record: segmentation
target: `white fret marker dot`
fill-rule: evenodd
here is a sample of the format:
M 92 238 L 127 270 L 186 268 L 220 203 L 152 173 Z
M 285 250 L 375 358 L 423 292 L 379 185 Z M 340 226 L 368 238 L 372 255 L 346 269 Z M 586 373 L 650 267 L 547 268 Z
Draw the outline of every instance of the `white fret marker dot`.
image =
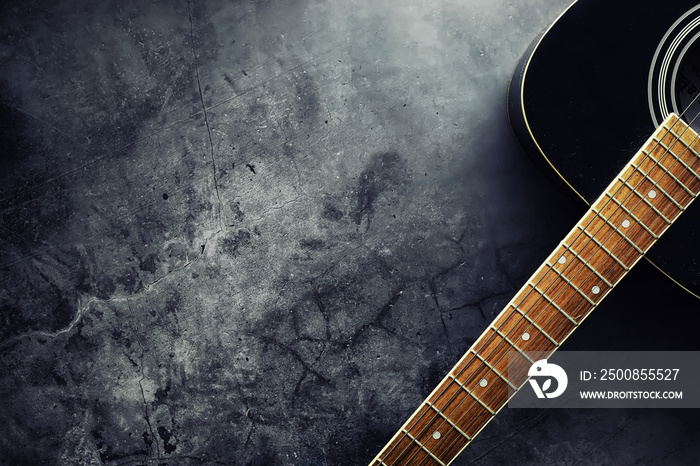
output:
M 435 440 L 437 440 L 441 437 L 441 433 L 439 431 L 435 431 L 432 436 Z
M 657 193 L 653 189 L 649 191 L 648 196 L 653 199 L 654 198 L 656 197 Z
M 488 385 L 488 381 L 486 379 L 482 379 L 479 383 L 480 386 L 482 387 L 486 387 Z
M 566 262 L 566 258 L 565 255 L 563 255 L 558 259 L 558 263 L 560 264 L 564 264 Z
M 624 228 L 628 228 L 630 225 L 630 221 L 627 219 L 625 219 L 622 223 L 622 227 Z
M 528 332 L 524 332 L 522 335 L 522 339 L 525 341 L 529 340 L 530 338 L 530 334 Z
M 592 290 L 593 294 L 598 294 L 601 290 L 599 286 L 596 285 L 592 287 Z

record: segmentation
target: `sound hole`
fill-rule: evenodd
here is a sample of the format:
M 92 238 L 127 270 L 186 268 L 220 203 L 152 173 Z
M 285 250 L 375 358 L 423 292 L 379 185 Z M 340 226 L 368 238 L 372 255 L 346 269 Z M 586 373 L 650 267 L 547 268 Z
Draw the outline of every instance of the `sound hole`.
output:
M 676 94 L 676 100 L 680 105 L 680 110 L 684 112 L 684 120 L 692 126 L 696 131 L 700 131 L 700 97 L 697 96 L 700 94 L 700 50 L 699 41 L 695 40 L 686 54 L 682 62 L 677 76 L 675 88 Z

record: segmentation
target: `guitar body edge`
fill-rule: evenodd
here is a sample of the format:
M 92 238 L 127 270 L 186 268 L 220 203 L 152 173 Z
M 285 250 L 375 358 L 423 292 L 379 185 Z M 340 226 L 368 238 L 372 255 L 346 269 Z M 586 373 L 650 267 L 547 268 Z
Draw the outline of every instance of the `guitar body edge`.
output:
M 611 18 L 613 10 L 634 6 L 635 2 L 627 1 L 612 7 L 601 0 L 578 0 L 571 4 L 550 27 L 529 46 L 513 74 L 507 95 L 507 109 L 512 131 L 523 150 L 553 184 L 584 210 L 604 188 L 604 183 L 619 170 L 631 153 L 629 148 L 640 146 L 655 125 L 650 114 L 646 91 L 649 86 L 649 63 L 668 25 L 658 30 L 655 37 L 640 39 L 639 50 L 635 49 L 635 37 L 612 46 L 614 35 L 624 31 L 634 31 L 624 21 Z M 700 299 L 700 247 L 696 246 L 700 237 L 700 212 L 695 206 L 679 222 L 646 256 L 648 261 L 687 292 Z M 694 5 L 689 2 L 679 2 L 674 11 L 667 14 L 661 23 L 671 25 L 675 16 Z M 618 129 L 615 134 L 606 133 L 600 128 L 610 123 L 601 121 L 602 114 L 612 114 Z M 630 20 L 636 23 L 647 17 L 648 10 L 637 8 L 637 15 Z M 648 26 L 637 24 L 636 28 L 643 30 Z M 601 30 L 598 35 L 592 34 L 598 26 Z M 617 57 L 625 55 L 628 59 L 618 61 Z M 630 94 L 623 94 L 627 85 L 630 89 Z M 614 140 L 618 133 L 623 140 Z

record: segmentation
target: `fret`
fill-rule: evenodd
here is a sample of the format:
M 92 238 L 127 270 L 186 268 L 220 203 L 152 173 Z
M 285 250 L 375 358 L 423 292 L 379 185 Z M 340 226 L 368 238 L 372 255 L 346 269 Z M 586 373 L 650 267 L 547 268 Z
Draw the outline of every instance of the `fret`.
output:
M 582 230 L 586 233 L 586 238 L 590 239 L 594 243 L 586 242 L 579 251 L 578 255 L 582 255 L 587 248 L 591 250 L 592 257 L 595 257 L 599 251 L 603 251 L 607 257 L 611 258 L 624 272 L 629 271 L 631 266 L 627 266 L 624 262 L 598 240 L 593 236 L 588 235 L 586 231 Z M 570 245 L 566 241 L 561 244 L 569 250 L 574 251 L 576 248 L 578 242 L 585 242 L 584 238 L 577 235 Z M 592 258 L 591 260 L 586 260 L 590 263 L 593 263 Z M 598 249 L 594 250 L 596 246 Z M 600 257 L 599 253 L 598 257 Z
M 583 297 L 587 302 L 593 306 L 597 305 L 592 299 L 569 279 L 563 274 L 557 274 L 555 279 L 561 279 L 573 289 L 579 296 Z M 555 282 L 551 284 L 550 283 L 550 287 L 554 286 L 556 291 L 557 287 L 556 282 Z M 550 270 L 554 270 L 551 267 Z
M 433 409 L 425 405 L 425 412 L 423 416 L 427 421 L 418 428 L 409 431 L 402 429 L 405 434 L 412 438 L 414 442 L 429 452 L 432 459 L 443 463 L 449 463 L 453 457 L 469 443 L 479 429 L 495 415 L 484 412 L 481 408 L 478 414 L 474 412 L 474 407 L 460 411 L 458 417 L 454 415 L 446 416 L 453 421 L 457 418 L 457 422 L 446 422 L 443 415 L 435 415 Z M 417 462 L 415 456 L 416 452 L 405 454 L 402 460 L 409 464 L 423 464 Z M 467 426 L 473 431 L 471 436 L 458 426 L 460 423 Z M 454 424 L 457 424 L 455 429 Z
M 641 217 L 639 217 L 633 212 L 639 205 L 636 206 L 630 210 L 611 194 L 605 191 L 604 196 L 611 200 L 620 207 L 627 213 L 631 216 L 634 216 L 635 220 L 647 230 L 655 235 L 659 236 L 665 229 L 664 227 L 668 225 L 668 219 L 659 216 L 655 216 L 651 217 L 652 222 L 655 221 L 662 220 L 663 224 L 659 232 L 656 232 L 653 225 L 645 222 L 644 220 L 644 216 L 649 216 L 650 212 L 648 211 L 643 211 Z M 639 197 L 638 195 L 635 197 Z
M 656 187 L 661 189 L 664 195 L 675 204 L 682 211 L 692 197 L 687 186 L 666 167 L 660 160 L 673 158 L 664 152 L 658 161 L 652 155 L 647 156 L 645 152 L 641 152 L 620 175 L 620 178 L 626 180 L 634 189 L 639 190 L 640 182 L 640 178 L 649 182 Z
M 697 144 L 697 135 L 695 135 L 693 140 L 687 143 L 684 138 L 685 134 L 681 135 L 670 129 L 662 138 L 655 137 L 654 140 L 658 142 L 663 148 L 667 152 L 680 159 L 685 153 L 691 155 L 691 160 L 694 161 L 700 160 L 700 154 L 692 145 L 693 143 Z M 699 179 L 700 179 L 700 174 L 689 166 L 688 168 L 689 172 Z M 681 150 L 679 152 L 672 150 L 669 144 L 680 145 Z M 673 140 L 669 142 L 662 141 L 668 137 Z
M 551 340 L 547 338 L 536 329 L 530 325 L 527 319 L 523 319 L 519 313 L 510 312 L 501 314 L 491 326 L 507 343 L 513 347 L 515 351 L 522 353 L 525 358 L 531 363 L 544 357 L 541 353 L 551 354 L 557 347 Z M 515 344 L 517 340 L 521 344 Z
M 602 292 L 610 289 L 604 283 L 596 279 L 594 275 L 587 272 L 581 273 L 577 270 L 571 269 L 562 274 L 544 264 L 532 277 L 537 289 L 542 291 L 555 302 L 571 316 L 575 315 L 579 308 L 583 305 L 582 298 L 591 308 L 595 306 L 602 296 Z
M 653 186 L 650 189 L 658 190 L 664 197 L 672 202 L 678 211 L 678 215 L 685 208 L 677 202 L 658 182 L 655 182 L 642 172 L 638 170 L 633 170 L 633 173 L 638 173 L 642 176 L 643 180 L 635 185 L 633 185 L 625 178 L 618 176 L 617 180 L 623 183 L 627 188 L 636 193 L 638 193 L 643 183 L 647 182 Z M 664 215 L 648 200 L 646 196 L 640 196 L 643 202 L 656 211 L 658 215 Z
M 438 409 L 429 401 L 426 400 L 424 403 L 430 408 L 434 411 L 456 432 L 463 437 L 469 442 L 473 439 L 465 433 L 455 424 L 443 413 Z
M 670 136 L 674 139 L 669 142 L 663 142 L 663 135 L 661 139 L 655 135 L 653 139 L 664 151 L 668 153 L 675 154 L 670 145 L 682 144 L 683 149 L 688 149 L 694 153 L 694 148 L 690 147 L 683 143 L 682 138 L 671 130 L 668 130 L 664 136 Z
M 489 418 L 494 415 L 498 408 L 494 409 L 488 408 L 478 397 L 474 396 L 460 386 L 452 377 L 448 376 L 441 382 L 439 392 L 430 397 L 427 401 L 452 421 L 460 431 L 460 436 L 467 438 L 473 438 L 475 420 Z M 433 442 L 427 438 L 436 430 L 440 431 L 440 425 L 436 425 L 434 415 L 425 419 L 426 410 L 420 409 L 420 416 L 415 416 L 416 422 L 410 427 L 410 431 L 418 431 L 417 435 L 421 437 L 425 436 L 426 442 Z M 447 434 L 447 429 L 442 429 L 441 435 Z M 502 402 L 507 399 L 507 389 L 506 394 Z
M 473 351 L 482 362 L 494 371 L 496 375 L 507 381 L 509 385 L 516 389 L 526 382 L 527 378 L 527 369 L 523 373 L 522 368 L 529 368 L 531 364 L 521 352 L 513 351 L 511 346 L 496 332 L 489 327 L 476 342 L 473 346 Z M 481 383 L 485 383 L 484 387 L 488 386 L 489 378 L 484 382 L 482 379 Z M 508 356 L 510 352 L 510 365 Z
M 586 223 L 598 225 L 598 214 L 592 208 L 584 218 L 585 222 L 581 222 L 573 228 L 578 232 L 582 232 L 587 239 L 589 239 L 625 269 L 629 270 L 636 261 L 642 256 L 644 251 L 640 246 L 647 248 L 653 244 L 653 237 L 639 224 L 630 222 L 630 226 L 634 231 L 632 232 L 638 241 L 633 240 L 632 236 L 623 235 L 631 241 L 623 240 L 622 235 L 602 222 L 596 233 L 592 233 L 582 226 L 581 223 Z M 564 240 L 572 243 L 573 247 L 581 241 L 575 236 L 572 240 L 571 235 Z M 642 231 L 635 229 L 635 226 L 640 226 Z M 650 236 L 646 238 L 642 236 L 645 234 Z M 605 238 L 601 237 L 607 234 Z
M 439 440 L 441 444 L 434 452 L 437 456 L 442 458 L 442 448 L 445 448 L 445 443 L 463 442 L 465 444 L 472 438 L 483 422 L 487 422 L 507 400 L 508 390 L 506 389 L 503 399 L 499 403 L 497 409 L 489 409 L 484 403 L 480 403 L 479 397 L 474 396 L 449 377 L 445 377 L 436 391 L 427 400 L 433 407 L 428 407 L 425 403 L 419 408 L 411 419 L 403 428 L 408 431 L 426 446 L 432 449 Z M 454 431 L 442 421 L 442 417 L 447 417 L 459 431 Z M 439 417 L 432 415 L 432 410 L 439 410 L 443 415 Z M 433 436 L 434 432 L 440 432 L 439 437 Z
M 671 224 L 672 220 L 668 218 L 665 214 L 658 209 L 650 202 L 646 199 L 647 195 L 643 195 L 623 183 L 621 186 L 617 186 L 613 194 L 606 192 L 605 194 L 620 205 L 624 205 L 623 203 L 632 199 L 638 200 L 633 208 L 629 209 L 633 212 L 641 209 L 643 214 L 647 215 L 653 213 L 657 216 L 651 218 L 655 220 L 658 218 L 665 222 L 666 226 Z M 645 203 L 651 210 L 651 212 L 639 204 L 641 202 Z
M 586 268 L 604 282 L 608 287 L 612 288 L 614 285 L 610 282 L 602 275 L 590 264 L 580 259 L 576 254 L 572 252 L 574 256 L 574 260 L 578 260 L 581 265 Z M 566 266 L 564 264 L 560 264 L 557 260 L 555 263 L 550 263 L 549 261 L 545 261 L 546 265 L 560 273 L 563 273 Z
M 526 314 L 524 313 L 517 307 L 511 302 L 509 306 L 516 311 L 518 315 L 519 315 L 524 319 L 532 326 L 536 329 L 538 333 L 542 335 L 550 341 L 555 347 L 559 347 L 561 345 L 541 327 L 533 320 Z M 503 323 L 499 324 L 496 324 L 500 327 L 504 325 Z M 498 322 L 498 318 L 497 320 L 494 322 Z
M 444 463 L 432 453 L 430 449 L 427 448 L 410 434 L 407 431 L 403 430 L 404 434 L 416 444 L 425 452 L 435 461 L 441 466 L 448 466 Z M 408 458 L 406 458 L 410 461 L 415 461 L 414 456 L 415 458 L 415 454 Z M 421 462 L 424 458 L 421 458 Z
M 671 171 L 671 167 L 667 167 L 662 161 L 664 157 L 660 159 L 655 159 L 651 153 L 644 151 L 643 152 L 646 156 L 646 158 L 652 162 L 663 171 L 665 176 L 667 176 L 672 179 L 674 183 L 684 191 L 690 198 L 694 198 L 695 196 L 692 190 L 687 186 Z M 639 172 L 644 173 L 641 166 L 634 163 L 630 163 L 630 166 L 635 170 Z M 670 154 L 669 157 L 675 161 L 678 160 L 674 158 Z M 685 200 L 680 202 L 685 203 Z M 667 153 L 663 154 L 666 155 Z
M 499 330 L 492 325 L 489 327 L 496 332 L 496 334 L 500 336 L 507 343 L 518 352 L 526 359 L 532 364 L 536 362 L 533 360 L 522 350 L 513 342 L 505 335 Z
M 696 140 L 694 138 L 690 143 L 686 143 L 683 138 L 686 132 L 684 127 L 683 134 L 678 134 L 673 128 L 678 121 L 677 121 L 670 127 L 664 125 L 663 127 L 666 131 L 666 133 L 672 135 L 674 141 L 680 143 L 683 147 L 691 152 L 695 157 L 700 158 L 700 153 L 692 147 L 692 141 Z M 667 149 L 668 152 L 673 153 L 670 149 Z M 656 141 L 657 137 L 654 138 Z
M 514 385 L 505 377 L 497 370 L 492 366 L 474 350 L 470 349 L 471 352 L 487 367 L 488 367 L 491 372 L 497 375 L 498 378 L 503 381 L 514 390 L 516 390 L 519 388 Z
M 479 359 L 475 357 L 471 353 L 467 353 L 470 357 L 462 364 L 447 376 L 459 383 L 463 386 L 483 403 L 487 406 L 490 411 L 497 412 L 503 405 L 508 398 L 508 394 L 512 387 L 492 372 L 493 371 Z M 437 407 L 442 406 L 446 395 L 441 394 L 435 398 L 434 403 Z M 481 381 L 485 379 L 489 381 L 485 387 L 481 385 Z M 448 385 L 447 392 L 451 390 Z
M 659 236 L 647 226 L 631 211 L 627 207 L 620 203 L 616 199 L 612 198 L 613 204 L 618 207 L 610 206 L 615 209 L 620 208 L 630 217 L 634 220 L 634 222 L 644 229 L 655 241 Z M 595 212 L 603 212 L 600 210 L 596 210 L 595 206 L 591 208 Z M 603 205 L 603 207 L 610 205 L 606 201 Z M 609 196 L 606 192 L 605 196 Z
M 537 293 L 552 306 L 559 312 L 566 317 L 573 323 L 578 326 L 578 322 L 566 312 L 556 303 L 542 291 L 537 287 L 528 282 L 528 285 L 532 287 L 535 292 Z
M 700 147 L 700 141 L 698 141 L 698 135 L 683 122 L 676 118 L 673 123 L 669 126 L 664 125 L 665 134 L 660 137 L 661 130 L 655 134 L 655 139 L 660 139 L 670 154 L 684 164 L 688 174 L 692 175 L 696 181 L 700 181 L 700 175 L 697 173 L 700 168 L 700 154 L 696 147 Z M 676 126 L 680 131 L 676 131 Z M 678 146 L 678 150 L 674 149 Z M 694 165 L 698 169 L 693 168 Z
M 623 236 L 626 241 L 632 243 L 638 251 L 643 251 L 649 248 L 659 236 L 649 229 L 632 213 L 627 208 L 623 206 L 621 212 L 616 203 L 606 203 L 599 209 L 595 206 L 591 206 L 591 212 L 596 215 L 586 214 L 582 223 L 591 223 L 597 216 L 611 227 L 617 233 Z M 638 231 L 635 227 L 635 225 L 642 229 Z M 629 224 L 634 223 L 634 225 Z
M 700 180 L 700 175 L 691 167 L 690 163 L 697 160 L 698 155 L 695 150 L 682 143 L 683 147 L 691 150 L 693 152 L 682 152 L 681 154 L 677 154 L 674 152 L 669 150 L 662 145 L 663 152 L 674 158 L 674 160 L 680 163 L 684 170 L 680 173 L 692 175 L 693 179 L 693 183 L 697 184 Z M 683 154 L 692 154 L 696 158 L 692 159 L 689 163 L 683 160 Z M 692 191 L 696 191 L 691 187 L 690 187 Z M 685 181 L 684 184 L 688 184 Z
M 452 375 L 448 375 L 453 381 L 455 383 L 465 392 L 474 399 L 482 406 L 490 412 L 490 414 L 495 415 L 495 411 L 494 411 L 483 402 L 475 395 L 474 395 L 472 391 L 468 390 L 460 381 L 453 376 Z M 534 361 L 531 362 L 534 363 Z
M 624 188 L 630 191 L 633 196 L 636 196 L 650 208 L 668 224 L 670 225 L 677 216 L 681 213 L 683 209 L 679 207 L 673 206 L 676 209 L 669 218 L 655 205 L 649 200 L 647 195 L 640 194 L 638 190 L 642 184 L 652 184 L 648 189 L 644 189 L 645 192 L 654 191 L 658 190 L 663 194 L 665 198 L 670 198 L 660 186 L 653 184 L 649 181 L 643 181 L 636 187 L 632 186 L 625 180 L 618 177 L 617 180 L 623 184 L 618 192 Z M 663 198 L 654 201 L 658 204 L 664 203 Z
M 617 254 L 610 250 L 594 236 L 586 230 L 585 230 L 577 224 L 576 228 L 581 230 L 584 233 L 585 237 L 589 239 L 612 259 L 621 267 L 622 267 L 625 273 L 637 262 L 642 255 L 639 251 L 639 248 L 635 247 L 625 250 L 621 243 L 614 241 L 614 237 L 610 236 L 609 235 L 605 242 L 612 242 L 614 250 L 624 249 L 621 252 L 625 254 Z M 631 258 L 631 262 L 628 266 L 622 259 Z M 575 240 L 572 246 L 573 248 L 579 240 Z M 621 255 L 624 257 L 617 257 Z
M 639 247 L 638 245 L 625 235 L 621 234 L 618 230 L 613 228 L 613 231 L 618 234 L 621 238 L 618 240 L 613 239 L 613 243 L 617 246 L 620 244 L 620 240 L 624 241 L 632 247 L 641 257 L 646 251 Z M 598 242 L 594 234 L 590 233 L 586 228 L 579 224 L 576 228 L 580 229 L 583 233 L 591 239 L 597 242 L 601 248 L 604 248 L 603 244 Z M 599 216 L 599 213 L 592 208 L 591 211 L 597 215 L 595 216 Z M 599 231 L 604 227 L 600 226 Z M 611 256 L 615 256 L 610 252 L 609 253 Z M 607 239 L 611 239 L 609 234 Z M 647 246 L 650 247 L 652 243 Z M 608 252 L 607 249 L 604 251 Z
M 697 134 L 673 115 L 663 122 L 674 130 L 660 128 L 611 183 L 577 224 L 434 390 L 372 461 L 371 466 L 448 465 L 506 404 L 512 395 L 525 383 L 536 352 L 549 356 L 564 342 L 599 302 L 624 276 L 675 219 L 700 192 L 700 140 L 696 141 Z
M 630 189 L 636 192 L 640 189 L 642 184 L 646 182 L 652 185 L 652 188 L 658 189 L 664 197 L 671 201 L 679 211 L 685 210 L 669 193 L 668 186 L 662 187 L 661 182 L 662 177 L 655 181 L 645 173 L 638 169 L 632 164 L 632 170 L 628 170 L 632 172 L 628 177 L 624 174 L 619 175 L 617 179 L 627 186 Z M 629 181 L 634 180 L 639 182 L 635 185 L 632 185 Z M 643 180 L 639 181 L 639 177 L 633 175 L 640 175 Z M 646 197 L 642 197 L 642 199 L 646 199 Z M 652 170 L 656 167 L 652 167 Z M 652 208 L 653 206 L 649 203 Z
M 521 290 L 510 305 L 515 308 L 516 301 L 518 311 L 528 316 L 540 326 L 555 341 L 561 343 L 576 327 L 578 324 L 565 313 L 559 311 L 540 295 L 536 293 L 532 293 L 530 286 Z
M 410 464 L 403 461 L 405 459 L 421 451 L 424 459 L 428 457 L 410 438 L 405 435 L 403 427 L 392 439 L 383 450 L 375 459 L 380 460 L 384 464 L 391 466 L 398 464 Z

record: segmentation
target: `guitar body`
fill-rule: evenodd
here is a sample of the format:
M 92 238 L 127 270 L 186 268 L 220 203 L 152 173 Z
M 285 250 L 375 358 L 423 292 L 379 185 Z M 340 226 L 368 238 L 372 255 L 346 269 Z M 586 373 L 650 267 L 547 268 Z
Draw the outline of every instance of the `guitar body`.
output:
M 600 194 L 659 123 L 671 112 L 682 113 L 700 91 L 700 5 L 695 1 L 662 2 L 623 0 L 612 2 L 604 0 L 580 0 L 572 5 L 530 48 L 514 74 L 509 91 L 508 108 L 512 128 L 520 144 L 534 161 L 559 184 L 581 202 L 589 204 Z M 700 209 L 694 207 L 646 255 L 650 261 L 688 291 L 700 297 Z M 700 111 L 700 106 L 694 103 L 683 117 L 689 123 Z M 698 130 L 699 119 L 690 126 Z
M 529 155 L 569 192 L 589 206 L 583 216 L 474 343 L 371 462 L 372 466 L 449 465 L 527 381 L 546 361 L 639 260 L 645 257 L 695 296 L 700 298 L 700 237 L 700 208 L 690 208 L 691 201 L 700 195 L 700 119 L 693 121 L 700 109 L 694 98 L 700 95 L 700 6 L 681 0 L 665 6 L 656 2 L 581 0 L 575 3 L 533 44 L 516 71 L 509 92 L 509 113 L 515 134 Z M 656 244 L 677 218 L 679 223 Z

